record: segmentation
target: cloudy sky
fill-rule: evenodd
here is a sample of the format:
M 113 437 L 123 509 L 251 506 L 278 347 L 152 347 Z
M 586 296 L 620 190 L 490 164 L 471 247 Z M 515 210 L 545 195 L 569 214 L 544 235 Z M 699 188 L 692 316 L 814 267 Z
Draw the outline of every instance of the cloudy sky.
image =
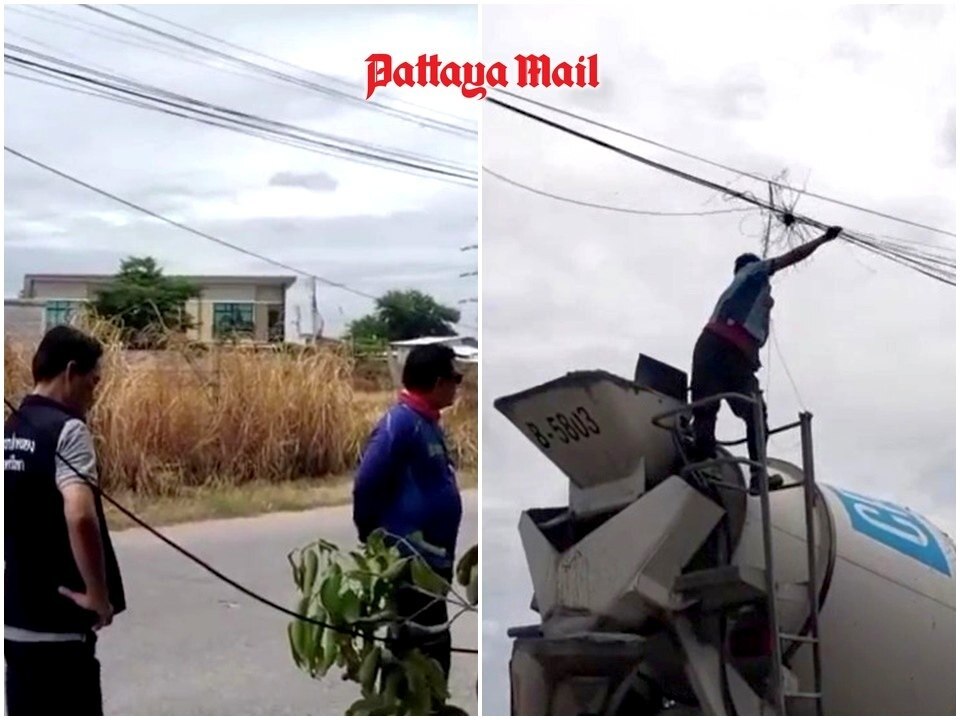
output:
M 694 23 L 689 8 L 659 4 L 636 10 L 484 7 L 482 19 L 484 59 L 509 61 L 519 52 L 548 53 L 558 60 L 598 52 L 601 84 L 597 90 L 539 90 L 533 97 L 738 168 L 770 176 L 789 169 L 791 180 L 817 192 L 952 231 L 955 227 L 956 151 L 955 11 L 928 7 L 824 9 L 817 7 L 698 5 Z M 604 369 L 630 378 L 639 351 L 688 370 L 694 343 L 741 251 L 759 251 L 764 218 L 754 213 L 685 218 L 652 218 L 593 210 L 542 198 L 485 175 L 483 191 L 483 461 L 484 544 L 483 711 L 508 712 L 506 627 L 537 621 L 528 608 L 532 593 L 516 528 L 521 508 L 565 503 L 567 486 L 560 472 L 491 407 L 494 399 L 577 369 Z M 906 503 L 955 533 L 955 290 L 839 242 L 826 246 L 802 266 L 774 279 L 774 333 L 783 358 L 774 348 L 759 378 L 768 391 L 772 424 L 792 421 L 803 406 L 813 412 L 817 475 L 823 482 Z M 587 201 L 658 211 L 702 211 L 733 206 L 708 192 L 487 104 L 483 116 L 483 165 L 516 181 Z M 796 210 L 830 224 L 954 248 L 956 240 L 806 197 Z M 752 181 L 580 124 L 585 130 L 642 154 L 738 188 L 766 192 Z M 798 461 L 798 437 L 772 440 L 771 454 Z M 717 434 L 730 438 L 743 430 L 724 408 Z
M 459 249 L 477 241 L 477 189 L 359 164 L 8 76 L 5 80 L 5 144 L 114 193 L 235 244 L 374 295 L 396 288 L 418 288 L 451 305 L 477 294 L 476 277 L 458 277 L 477 268 L 477 254 Z M 37 9 L 4 8 L 5 40 L 87 66 L 123 74 L 164 89 L 302 127 L 476 167 L 477 138 L 438 132 L 263 76 L 226 72 L 216 60 L 199 61 L 180 48 L 166 54 L 146 45 L 167 41 L 75 6 Z M 202 240 L 117 205 L 10 156 L 5 157 L 5 297 L 16 296 L 25 273 L 113 272 L 126 255 L 154 255 L 170 273 L 223 274 L 290 274 L 283 270 Z M 258 52 L 355 83 L 360 98 L 369 53 L 384 52 L 405 60 L 429 51 L 452 57 L 479 54 L 475 6 L 247 6 L 142 6 L 144 10 Z M 377 92 L 375 100 L 396 98 L 428 109 L 417 111 L 476 129 L 480 106 L 445 88 Z M 328 287 L 317 293 L 328 336 L 339 332 L 349 320 L 372 309 L 371 301 Z M 110 11 L 188 37 L 187 33 L 116 7 Z M 476 305 L 461 305 L 465 332 L 476 323 Z M 294 301 L 305 304 L 310 283 L 303 282 L 294 291 Z M 193 35 L 195 41 L 214 46 L 211 40 Z

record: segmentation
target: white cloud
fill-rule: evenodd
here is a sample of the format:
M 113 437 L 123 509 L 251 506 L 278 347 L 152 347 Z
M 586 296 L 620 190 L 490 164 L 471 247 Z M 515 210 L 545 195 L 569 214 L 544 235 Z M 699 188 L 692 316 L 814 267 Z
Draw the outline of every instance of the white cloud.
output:
M 6 77 L 5 144 L 125 198 L 234 243 L 338 281 L 364 280 L 361 290 L 376 294 L 386 281 L 406 282 L 448 303 L 477 294 L 476 278 L 458 278 L 459 272 L 473 268 L 475 257 L 459 252 L 461 246 L 476 242 L 476 191 L 277 144 L 177 118 Z M 8 39 L 53 54 L 228 107 L 321 132 L 475 167 L 477 142 L 391 118 L 366 106 L 335 101 L 318 92 L 250 74 L 220 72 L 175 48 L 173 57 L 136 45 L 144 35 L 133 30 L 132 47 L 52 22 L 64 17 L 93 22 L 114 32 L 129 33 L 131 29 L 73 5 L 50 10 L 5 10 L 6 28 L 34 40 Z M 25 272 L 113 272 L 123 255 L 152 253 L 171 271 L 195 273 L 277 273 L 279 269 L 190 236 L 7 156 L 4 160 L 6 229 L 6 295 L 14 295 Z M 363 80 L 365 57 L 374 50 L 407 54 L 418 48 L 433 48 L 458 58 L 478 53 L 476 8 L 455 6 L 164 6 L 146 10 L 234 43 L 350 81 Z M 442 113 L 456 113 L 460 125 L 476 124 L 480 106 L 442 89 L 385 93 L 376 100 L 399 100 L 401 108 L 448 120 Z M 326 329 L 336 333 L 351 317 L 370 310 L 370 303 L 337 291 L 323 294 L 321 312 L 335 319 Z M 283 173 L 297 177 L 328 177 L 334 186 L 326 193 L 273 185 L 270 180 Z M 185 32 L 111 7 L 111 11 L 185 36 Z M 464 322 L 476 321 L 469 309 Z M 284 69 L 303 78 L 302 70 Z

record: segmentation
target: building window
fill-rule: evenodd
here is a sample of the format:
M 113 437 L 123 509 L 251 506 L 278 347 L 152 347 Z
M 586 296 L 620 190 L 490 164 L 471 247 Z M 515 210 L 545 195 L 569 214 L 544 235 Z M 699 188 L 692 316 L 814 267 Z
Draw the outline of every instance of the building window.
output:
M 254 305 L 250 303 L 213 303 L 213 335 L 218 338 L 229 336 L 252 336 L 254 332 Z
M 284 342 L 285 336 L 285 326 L 284 307 L 279 305 L 277 306 L 268 306 L 267 312 L 268 320 L 268 341 L 272 343 Z
M 76 319 L 83 306 L 81 301 L 52 300 L 45 303 L 45 326 L 47 330 L 58 325 L 70 325 L 73 320 Z

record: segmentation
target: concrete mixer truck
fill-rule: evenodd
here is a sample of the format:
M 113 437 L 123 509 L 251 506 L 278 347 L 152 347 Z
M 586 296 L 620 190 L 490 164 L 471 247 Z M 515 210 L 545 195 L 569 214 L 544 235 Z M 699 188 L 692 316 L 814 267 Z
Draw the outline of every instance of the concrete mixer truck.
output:
M 511 628 L 511 713 L 524 715 L 955 715 L 955 545 L 948 536 L 908 508 L 814 481 L 812 415 L 803 412 L 796 422 L 768 431 L 800 434 L 802 463 L 798 465 L 764 456 L 755 465 L 760 474 L 760 491 L 751 495 L 744 477 L 750 461 L 735 450 L 742 441 L 723 442 L 714 459 L 690 463 L 687 453 L 691 412 L 685 373 L 641 354 L 633 381 L 602 371 L 575 372 L 496 401 L 494 406 L 569 478 L 569 504 L 523 511 L 519 528 L 534 590 L 533 608 L 542 620 L 534 626 Z M 768 478 L 776 472 L 785 481 L 773 491 Z

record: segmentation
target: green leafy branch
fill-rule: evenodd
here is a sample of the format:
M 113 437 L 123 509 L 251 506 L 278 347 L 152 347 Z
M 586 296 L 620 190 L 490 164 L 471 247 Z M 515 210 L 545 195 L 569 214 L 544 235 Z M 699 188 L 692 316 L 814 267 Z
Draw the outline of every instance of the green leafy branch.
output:
M 462 710 L 447 704 L 450 695 L 440 663 L 417 648 L 398 652 L 394 640 L 400 627 L 411 636 L 426 638 L 445 631 L 465 612 L 476 611 L 478 596 L 478 549 L 475 545 L 457 562 L 456 579 L 464 588 L 463 594 L 431 568 L 417 548 L 428 547 L 421 536 L 400 539 L 378 530 L 355 550 L 347 552 L 322 539 L 292 552 L 288 557 L 300 596 L 297 613 L 318 622 L 295 620 L 287 626 L 293 659 L 299 668 L 314 678 L 324 677 L 335 667 L 342 669 L 342 679 L 360 684 L 361 698 L 347 709 L 347 715 L 467 714 Z M 397 615 L 397 592 L 411 587 L 432 598 L 428 606 L 440 602 L 449 602 L 458 608 L 449 621 L 440 625 L 422 625 L 415 620 L 426 607 L 408 618 Z M 413 554 L 400 551 L 403 543 Z

